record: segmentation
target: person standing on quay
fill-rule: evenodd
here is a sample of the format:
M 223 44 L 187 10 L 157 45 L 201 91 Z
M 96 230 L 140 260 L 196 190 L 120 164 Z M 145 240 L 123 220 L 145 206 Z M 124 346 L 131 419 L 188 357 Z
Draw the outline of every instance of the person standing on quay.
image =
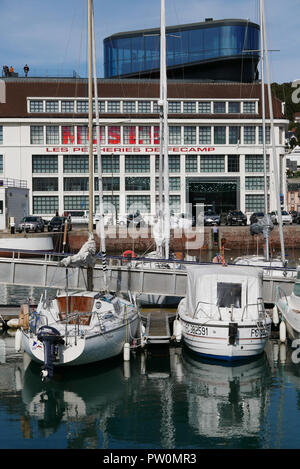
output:
M 24 67 L 24 72 L 26 78 L 28 75 L 29 70 L 29 66 L 26 64 Z

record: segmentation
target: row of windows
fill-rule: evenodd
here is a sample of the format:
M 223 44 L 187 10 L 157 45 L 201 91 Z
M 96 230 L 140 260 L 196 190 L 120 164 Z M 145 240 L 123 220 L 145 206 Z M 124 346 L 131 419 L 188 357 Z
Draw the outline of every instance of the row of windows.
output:
M 64 192 L 83 192 L 89 190 L 89 177 L 66 177 L 63 181 Z M 32 190 L 35 192 L 58 192 L 58 178 L 53 177 L 51 178 L 32 178 Z M 151 191 L 151 177 L 125 177 L 125 191 Z M 245 176 L 245 190 L 249 191 L 256 190 L 264 190 L 264 176 Z M 103 191 L 120 191 L 120 177 L 102 177 Z M 169 191 L 181 191 L 181 177 L 169 177 Z M 94 190 L 99 191 L 98 178 L 94 178 Z M 157 192 L 159 188 L 159 178 L 155 177 L 155 188 Z M 269 177 L 267 182 L 269 188 Z
M 185 172 L 225 172 L 225 155 L 204 155 L 202 154 L 199 159 L 199 155 L 185 155 Z M 58 155 L 32 155 L 32 173 L 47 174 L 58 173 Z M 63 155 L 63 173 L 89 173 L 89 159 L 88 155 Z M 125 173 L 150 173 L 150 155 L 125 155 Z M 102 173 L 108 173 L 113 174 L 120 173 L 120 155 L 101 155 L 102 169 Z M 264 159 L 262 155 L 245 155 L 245 173 L 251 173 L 264 172 Z M 168 161 L 170 173 L 181 173 L 181 155 L 169 155 Z M 228 155 L 227 160 L 227 168 L 228 172 L 240 172 L 240 155 Z M 159 156 L 155 155 L 155 171 L 159 172 Z M 94 156 L 94 172 L 98 173 L 98 161 L 97 156 Z M 269 155 L 267 155 L 267 171 L 269 171 Z
M 59 196 L 33 196 L 33 214 L 54 214 L 59 208 Z M 138 211 L 139 210 L 143 213 L 150 213 L 151 209 L 151 200 L 150 195 L 144 195 L 139 194 L 135 195 L 126 195 L 126 213 Z M 64 196 L 64 210 L 89 210 L 89 201 L 88 196 L 83 195 L 77 196 Z M 245 208 L 246 212 L 264 211 L 264 194 L 246 194 L 245 201 Z M 112 213 L 113 208 L 118 211 L 120 206 L 119 195 L 104 195 L 103 198 L 104 211 L 106 212 Z M 181 201 L 180 195 L 170 195 L 170 209 L 176 212 L 180 211 Z M 95 211 L 97 211 L 99 207 L 99 197 L 95 196 L 94 201 Z
M 3 126 L 0 126 L 0 144 L 3 144 Z
M 219 100 L 213 101 L 207 100 L 203 101 L 189 100 L 184 101 L 178 100 L 168 101 L 168 112 L 175 114 L 227 114 L 253 114 L 257 113 L 257 105 L 255 100 L 249 101 L 226 101 Z M 88 114 L 88 99 L 64 99 L 60 100 L 56 99 L 29 99 L 29 113 L 73 113 Z M 118 113 L 134 114 L 141 113 L 159 113 L 158 100 L 98 100 L 99 113 Z M 93 111 L 95 111 L 95 102 L 93 102 Z
M 263 138 L 262 126 L 249 125 L 241 126 L 187 126 L 174 125 L 169 127 L 169 144 L 173 144 L 177 145 L 184 144 L 188 145 L 227 144 L 263 144 Z M 86 145 L 89 141 L 89 135 L 88 126 L 84 125 L 80 126 L 69 125 L 65 126 L 51 125 L 47 126 L 37 125 L 32 125 L 30 128 L 30 143 L 37 145 L 54 145 L 58 144 L 71 145 L 75 144 L 80 145 Z M 125 144 L 156 145 L 160 143 L 159 130 L 158 126 L 143 125 L 141 126 L 116 126 L 100 127 L 100 140 L 101 144 Z M 266 126 L 266 143 L 270 145 L 270 126 Z M 93 143 L 97 144 L 96 131 L 95 126 L 93 129 Z

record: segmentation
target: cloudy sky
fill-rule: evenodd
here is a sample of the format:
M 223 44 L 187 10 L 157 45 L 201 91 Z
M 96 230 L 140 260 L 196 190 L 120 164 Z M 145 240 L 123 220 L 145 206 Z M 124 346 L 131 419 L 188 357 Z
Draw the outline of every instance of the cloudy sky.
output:
M 23 74 L 23 66 L 28 63 L 32 74 L 36 76 L 70 76 L 74 70 L 81 76 L 87 76 L 87 0 L 0 0 L 0 55 L 2 63 L 14 67 L 15 71 Z M 300 0 L 265 0 L 268 44 L 269 49 L 278 50 L 270 53 L 271 79 L 280 83 L 300 79 L 300 37 L 299 32 Z M 98 76 L 103 77 L 103 39 L 108 36 L 117 32 L 154 27 L 158 27 L 160 23 L 160 0 L 94 0 Z M 166 25 L 173 25 L 203 21 L 207 16 L 215 19 L 234 18 L 248 19 L 259 23 L 259 0 L 166 0 Z

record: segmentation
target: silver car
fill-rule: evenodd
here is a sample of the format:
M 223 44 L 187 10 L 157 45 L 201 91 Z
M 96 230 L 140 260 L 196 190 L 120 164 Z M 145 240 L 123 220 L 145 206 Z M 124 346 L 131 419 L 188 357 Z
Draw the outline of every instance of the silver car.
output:
M 31 231 L 36 232 L 44 232 L 44 222 L 42 218 L 37 216 L 27 216 L 22 219 L 18 226 L 18 232 L 20 233 L 23 231 L 27 232 Z

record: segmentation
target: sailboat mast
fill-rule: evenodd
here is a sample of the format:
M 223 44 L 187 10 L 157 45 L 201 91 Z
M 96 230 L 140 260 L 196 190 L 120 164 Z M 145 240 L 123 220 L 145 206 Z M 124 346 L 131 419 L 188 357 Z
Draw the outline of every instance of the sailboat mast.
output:
M 161 23 L 160 46 L 160 63 L 162 104 L 163 110 L 163 130 L 161 138 L 163 138 L 164 172 L 164 230 L 165 252 L 165 258 L 168 259 L 169 257 L 170 228 L 170 219 L 169 196 L 169 177 L 168 170 L 169 172 L 168 155 L 168 128 L 167 121 L 168 117 L 167 100 L 167 83 L 166 60 L 166 44 L 165 21 L 165 0 L 161 0 Z
M 104 276 L 104 288 L 106 291 L 108 287 L 107 274 L 106 249 L 104 219 L 103 192 L 102 169 L 102 165 L 100 135 L 99 113 L 98 98 L 97 76 L 96 67 L 95 33 L 94 17 L 94 13 L 92 10 L 92 47 L 93 65 L 94 87 L 95 108 L 96 126 L 97 155 L 98 161 L 98 180 L 99 202 L 99 210 L 100 218 L 99 222 L 100 228 L 100 241 L 101 249 L 102 265 Z
M 276 148 L 274 126 L 274 120 L 272 98 L 271 90 L 270 79 L 269 63 L 268 54 L 266 54 L 266 70 L 267 80 L 268 96 L 270 116 L 271 135 L 272 141 L 273 165 L 275 185 L 275 192 L 276 198 L 278 219 L 280 238 L 281 250 L 281 254 L 283 265 L 286 265 L 285 252 L 284 241 L 281 209 L 280 194 L 279 179 L 278 174 L 279 174 Z M 265 51 L 267 51 L 266 27 L 264 5 L 262 2 L 262 10 L 264 46 Z
M 93 231 L 93 101 L 92 78 L 92 5 L 92 0 L 88 0 L 88 93 L 89 115 L 88 125 L 89 129 L 89 220 L 88 229 L 91 234 Z
M 263 153 L 264 181 L 264 199 L 265 215 L 269 214 L 268 213 L 268 195 L 267 172 L 267 168 L 266 145 L 266 129 L 265 106 L 265 88 L 264 65 L 264 41 L 263 12 L 263 4 L 264 0 L 260 0 L 260 37 L 261 75 L 261 91 L 262 99 L 261 97 L 262 120 L 262 131 Z M 266 253 L 265 251 L 266 260 L 269 261 L 269 240 L 266 236 Z

